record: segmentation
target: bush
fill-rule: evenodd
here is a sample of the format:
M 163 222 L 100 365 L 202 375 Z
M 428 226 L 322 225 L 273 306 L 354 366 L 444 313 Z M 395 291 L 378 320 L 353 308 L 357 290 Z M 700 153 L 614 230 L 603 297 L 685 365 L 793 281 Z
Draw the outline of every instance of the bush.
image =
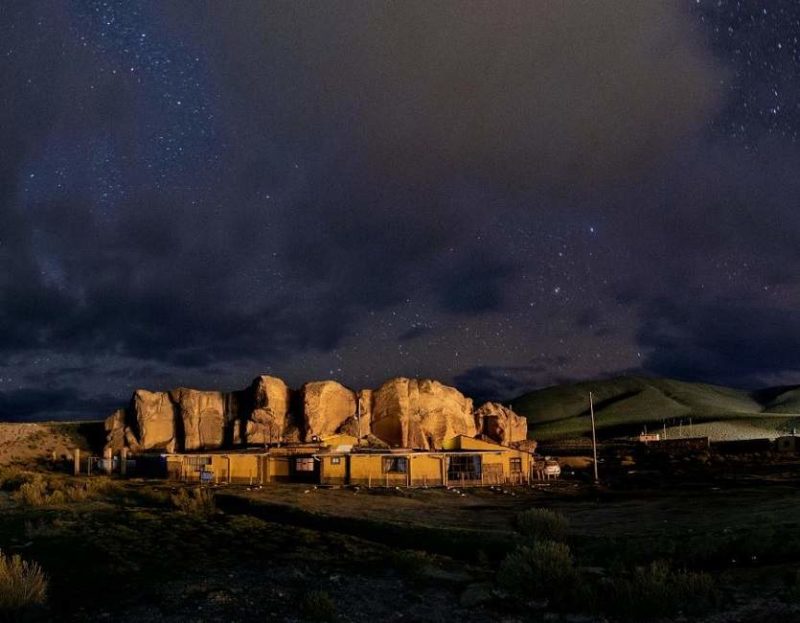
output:
M 686 571 L 673 571 L 666 562 L 654 562 L 647 566 L 634 569 L 632 573 L 617 576 L 610 579 L 602 592 L 606 599 L 605 609 L 622 617 L 635 620 L 673 615 L 682 609 L 688 612 L 699 612 L 709 608 L 715 604 L 717 597 L 713 580 L 709 574 Z
M 47 584 L 46 576 L 39 565 L 34 562 L 23 561 L 19 555 L 8 556 L 0 552 L 0 613 L 16 613 L 33 606 L 43 604 L 46 598 Z
M 29 482 L 35 477 L 31 472 L 26 472 L 14 467 L 7 467 L 5 468 L 0 468 L 0 489 L 7 491 L 17 491 L 24 483 Z
M 419 577 L 425 568 L 433 565 L 433 557 L 426 552 L 414 550 L 395 550 L 390 555 L 390 564 L 401 573 L 409 577 Z
M 309 592 L 304 595 L 301 601 L 301 611 L 306 619 L 317 621 L 331 621 L 335 619 L 336 615 L 336 609 L 335 604 L 332 599 L 326 591 L 315 590 Z
M 14 498 L 19 502 L 28 506 L 43 506 L 48 504 L 49 498 L 45 481 L 41 477 L 37 477 L 33 481 L 23 483 L 14 494 Z
M 568 523 L 564 516 L 556 512 L 545 509 L 534 508 L 519 513 L 516 518 L 517 529 L 527 541 L 533 542 L 543 540 L 559 542 L 565 542 L 567 537 Z
M 563 602 L 575 586 L 577 577 L 571 553 L 567 545 L 551 541 L 539 541 L 528 545 L 518 547 L 503 560 L 498 571 L 498 583 L 504 588 L 520 598 L 548 598 L 557 603 Z
M 181 489 L 176 493 L 171 496 L 172 503 L 177 510 L 193 515 L 202 516 L 209 516 L 214 514 L 216 510 L 215 500 L 212 492 L 207 489 L 199 487 L 192 489 Z

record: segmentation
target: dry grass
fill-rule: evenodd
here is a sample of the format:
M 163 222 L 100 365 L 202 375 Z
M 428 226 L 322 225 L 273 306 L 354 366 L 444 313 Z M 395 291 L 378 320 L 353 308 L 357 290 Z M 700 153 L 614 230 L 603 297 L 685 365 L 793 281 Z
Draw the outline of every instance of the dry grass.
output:
M 36 562 L 25 561 L 18 555 L 9 556 L 0 552 L 0 613 L 13 613 L 21 611 L 32 606 L 43 604 L 46 600 L 47 588 L 47 578 L 40 566 Z
M 177 493 L 173 494 L 171 497 L 172 502 L 176 509 L 191 515 L 207 517 L 213 515 L 216 511 L 216 505 L 213 493 L 210 490 L 200 487 L 192 489 L 179 489 Z
M 118 484 L 107 478 L 97 477 L 90 479 L 79 479 L 67 476 L 55 475 L 46 476 L 27 472 L 21 472 L 10 480 L 6 480 L 3 486 L 8 490 L 13 491 L 13 498 L 22 505 L 36 507 L 51 506 L 90 501 L 100 499 L 111 494 L 121 488 Z

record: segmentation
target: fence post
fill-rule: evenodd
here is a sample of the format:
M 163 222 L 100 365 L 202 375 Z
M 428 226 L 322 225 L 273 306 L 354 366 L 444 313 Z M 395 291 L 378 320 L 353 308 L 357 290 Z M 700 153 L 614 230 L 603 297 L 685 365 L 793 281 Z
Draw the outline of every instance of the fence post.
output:
M 127 466 L 128 448 L 123 447 L 120 452 L 120 475 L 125 477 L 127 473 Z
M 104 470 L 109 476 L 112 472 L 113 466 L 113 451 L 111 447 L 105 448 L 103 454 L 104 466 Z
M 73 456 L 74 466 L 74 475 L 77 476 L 80 474 L 80 448 L 75 448 Z

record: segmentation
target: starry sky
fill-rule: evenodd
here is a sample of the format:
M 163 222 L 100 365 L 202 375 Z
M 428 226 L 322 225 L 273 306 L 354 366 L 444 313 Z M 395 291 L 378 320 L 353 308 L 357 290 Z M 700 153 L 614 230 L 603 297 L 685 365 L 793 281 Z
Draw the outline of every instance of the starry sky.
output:
M 97 418 L 122 405 L 136 387 L 241 388 L 259 373 L 279 375 L 295 387 L 307 380 L 334 378 L 359 389 L 398 375 L 436 377 L 479 398 L 505 399 L 549 384 L 624 374 L 663 376 L 749 387 L 800 383 L 800 4 L 792 0 L 761 2 L 716 0 L 583 2 L 539 1 L 276 2 L 68 1 L 2 0 L 0 21 L 0 419 Z

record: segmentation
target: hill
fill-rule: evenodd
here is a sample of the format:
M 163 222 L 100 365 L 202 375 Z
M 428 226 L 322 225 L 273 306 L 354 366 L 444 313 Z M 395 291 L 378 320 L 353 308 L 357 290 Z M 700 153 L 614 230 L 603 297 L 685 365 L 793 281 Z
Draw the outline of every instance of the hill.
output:
M 96 453 L 101 452 L 105 434 L 102 421 L 86 421 L 84 422 L 50 422 L 28 423 L 0 422 L 0 467 L 14 464 L 28 466 L 53 458 L 60 459 L 71 457 L 75 448 Z
M 681 434 L 707 435 L 714 440 L 774 437 L 800 427 L 800 387 L 770 388 L 752 392 L 714 385 L 679 381 L 670 379 L 653 379 L 633 377 L 620 377 L 612 379 L 554 386 L 525 394 L 512 401 L 513 410 L 529 419 L 529 435 L 539 440 L 549 440 L 588 435 L 590 431 L 588 392 L 593 392 L 598 435 L 602 438 L 639 434 L 644 428 L 661 432 L 666 426 L 668 437 Z

